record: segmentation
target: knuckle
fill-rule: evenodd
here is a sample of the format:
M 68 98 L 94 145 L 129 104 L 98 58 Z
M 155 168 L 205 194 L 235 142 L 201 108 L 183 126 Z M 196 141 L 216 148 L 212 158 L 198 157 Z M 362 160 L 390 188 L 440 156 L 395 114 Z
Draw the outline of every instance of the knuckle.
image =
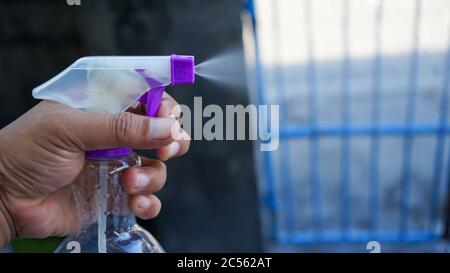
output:
M 182 147 L 181 149 L 180 154 L 180 155 L 184 155 L 185 154 L 189 151 L 191 141 L 189 140 L 185 140 L 183 141 L 182 142 L 181 148 Z
M 159 213 L 161 209 L 161 203 L 159 199 L 155 197 L 153 199 L 152 197 L 153 204 L 150 208 L 148 212 L 148 216 L 151 218 L 152 218 L 156 217 Z
M 127 136 L 128 136 L 133 132 L 132 128 L 133 124 L 133 116 L 131 113 L 127 112 L 122 112 L 112 116 L 112 120 L 111 124 L 113 128 L 113 132 L 120 142 L 121 141 L 127 140 Z
M 159 170 L 160 170 L 161 173 L 166 174 L 167 171 L 167 167 L 165 163 L 159 160 L 158 160 L 156 161 L 155 162 L 155 167 Z
M 167 169 L 166 164 L 161 161 L 157 161 L 155 167 L 158 172 L 158 179 L 159 183 L 156 184 L 158 185 L 156 191 L 158 191 L 162 189 L 165 184 L 167 177 Z
M 165 163 L 161 161 L 157 161 L 157 168 L 159 169 L 163 179 L 165 181 L 167 177 L 167 167 Z

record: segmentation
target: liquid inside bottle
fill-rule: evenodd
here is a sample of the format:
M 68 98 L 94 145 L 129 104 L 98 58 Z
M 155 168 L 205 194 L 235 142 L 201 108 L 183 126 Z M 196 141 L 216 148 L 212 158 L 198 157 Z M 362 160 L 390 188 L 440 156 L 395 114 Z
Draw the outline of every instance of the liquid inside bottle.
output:
M 123 171 L 130 167 L 140 166 L 140 159 L 134 152 L 126 156 L 110 158 L 87 158 L 83 168 L 73 185 L 73 197 L 77 208 L 80 230 L 78 234 L 67 237 L 54 252 L 59 253 L 163 253 L 163 249 L 154 237 L 147 231 L 138 225 L 134 216 L 128 209 L 128 195 L 119 183 Z

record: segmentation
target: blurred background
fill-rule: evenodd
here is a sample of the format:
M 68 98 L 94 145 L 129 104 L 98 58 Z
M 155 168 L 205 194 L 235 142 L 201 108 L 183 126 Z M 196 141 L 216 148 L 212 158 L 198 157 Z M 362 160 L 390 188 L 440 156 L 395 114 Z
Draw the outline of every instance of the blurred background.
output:
M 450 0 L 342 0 L 338 1 L 320 0 L 256 0 L 248 2 L 248 15 L 244 21 L 244 39 L 251 86 L 252 101 L 280 105 L 280 126 L 281 146 L 275 153 L 256 153 L 265 234 L 270 245 L 268 249 L 286 251 L 365 251 L 369 240 L 381 245 L 381 251 L 449 251 L 444 238 L 448 233 L 448 139 L 450 56 Z
M 450 30 L 450 0 L 237 0 L 103 1 L 81 0 L 81 6 L 69 6 L 66 1 L 31 1 L 4 1 L 0 14 L 0 80 L 2 84 L 0 106 L 0 127 L 4 127 L 37 103 L 31 96 L 32 88 L 45 81 L 84 55 L 129 55 L 192 54 L 200 62 L 229 49 L 244 48 L 239 65 L 247 69 L 248 88 L 225 87 L 198 78 L 195 85 L 167 89 L 180 103 L 192 105 L 194 96 L 202 96 L 204 104 L 280 104 L 280 148 L 273 152 L 260 152 L 258 142 L 242 141 L 193 141 L 189 155 L 168 162 L 168 182 L 159 195 L 164 205 L 159 218 L 140 223 L 152 232 L 169 252 L 342 251 L 367 252 L 368 241 L 380 242 L 382 251 L 448 251 L 449 134 Z M 47 240 L 16 240 L 8 249 L 15 251 L 51 251 L 57 239 Z

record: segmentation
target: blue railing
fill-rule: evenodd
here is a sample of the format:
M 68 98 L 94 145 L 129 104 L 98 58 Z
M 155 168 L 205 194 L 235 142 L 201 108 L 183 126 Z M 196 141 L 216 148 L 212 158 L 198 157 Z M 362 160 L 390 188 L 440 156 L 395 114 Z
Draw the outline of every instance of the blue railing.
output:
M 450 181 L 446 174 L 449 150 L 446 152 L 446 138 L 450 133 L 448 121 L 449 109 L 448 110 L 450 77 L 450 33 L 442 33 L 449 36 L 448 46 L 444 62 L 442 87 L 439 93 L 440 104 L 437 122 L 417 122 L 416 116 L 419 70 L 419 30 L 422 5 L 426 5 L 425 1 L 417 0 L 410 2 L 414 7 L 414 17 L 412 27 L 412 50 L 410 56 L 405 118 L 402 123 L 382 123 L 383 60 L 382 43 L 383 5 L 382 0 L 375 6 L 374 53 L 372 68 L 372 75 L 370 121 L 366 124 L 356 124 L 352 122 L 350 93 L 352 61 L 349 38 L 351 34 L 349 24 L 349 0 L 343 0 L 342 29 L 343 53 L 340 67 L 341 71 L 340 90 L 341 103 L 340 122 L 335 125 L 320 125 L 318 121 L 319 106 L 313 24 L 311 8 L 311 0 L 304 0 L 305 5 L 302 14 L 306 31 L 294 35 L 301 35 L 305 41 L 307 52 L 307 62 L 305 66 L 309 111 L 309 120 L 305 123 L 293 123 L 288 120 L 284 68 L 280 65 L 271 70 L 277 84 L 277 102 L 280 106 L 280 142 L 279 156 L 275 158 L 272 152 L 261 152 L 261 161 L 262 183 L 265 190 L 261 199 L 261 204 L 271 219 L 269 226 L 272 239 L 279 243 L 319 243 L 366 242 L 370 240 L 378 240 L 386 242 L 421 242 L 442 239 L 443 229 L 437 222 L 444 217 L 439 211 L 446 206 L 445 199 L 439 198 L 443 190 L 448 190 L 450 185 L 442 185 L 442 181 Z M 418 229 L 410 226 L 411 205 L 414 141 L 419 136 L 436 137 L 436 143 L 433 161 L 431 180 L 429 184 L 431 197 L 427 227 Z M 380 220 L 382 216 L 380 182 L 383 170 L 380 166 L 380 151 L 382 144 L 381 139 L 387 136 L 394 136 L 401 139 L 403 143 L 398 149 L 401 154 L 399 218 L 397 228 L 380 228 Z M 340 161 L 339 192 L 336 199 L 336 206 L 340 207 L 339 224 L 333 228 L 324 228 L 322 183 L 321 172 L 320 139 L 331 138 L 339 139 Z M 359 137 L 369 138 L 369 174 L 367 202 L 368 212 L 368 223 L 365 228 L 355 227 L 352 221 L 352 156 L 351 147 L 353 140 Z M 309 147 L 307 159 L 309 163 L 310 203 L 307 208 L 296 208 L 296 191 L 302 190 L 296 186 L 290 162 L 292 151 L 291 140 L 302 139 L 308 142 Z M 258 20 L 255 13 L 253 0 L 243 1 L 253 21 L 255 65 L 257 104 L 268 104 L 266 85 L 267 72 L 263 68 L 257 28 Z M 273 33 L 273 58 L 280 58 L 281 41 L 279 27 L 279 6 L 281 1 L 272 0 L 271 5 L 271 18 Z M 301 229 L 296 226 L 298 209 L 310 209 L 310 227 Z M 277 189 L 276 174 L 280 175 Z

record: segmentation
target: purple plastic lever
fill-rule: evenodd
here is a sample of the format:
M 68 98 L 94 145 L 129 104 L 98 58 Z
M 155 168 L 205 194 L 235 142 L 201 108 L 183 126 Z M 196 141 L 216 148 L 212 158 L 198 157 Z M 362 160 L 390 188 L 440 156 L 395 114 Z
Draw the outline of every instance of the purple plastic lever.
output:
M 164 87 L 158 87 L 150 89 L 138 100 L 138 101 L 146 105 L 147 111 L 146 109 L 147 115 L 147 116 L 152 117 L 156 117 L 159 107 L 161 103 L 162 97 L 164 93 Z

